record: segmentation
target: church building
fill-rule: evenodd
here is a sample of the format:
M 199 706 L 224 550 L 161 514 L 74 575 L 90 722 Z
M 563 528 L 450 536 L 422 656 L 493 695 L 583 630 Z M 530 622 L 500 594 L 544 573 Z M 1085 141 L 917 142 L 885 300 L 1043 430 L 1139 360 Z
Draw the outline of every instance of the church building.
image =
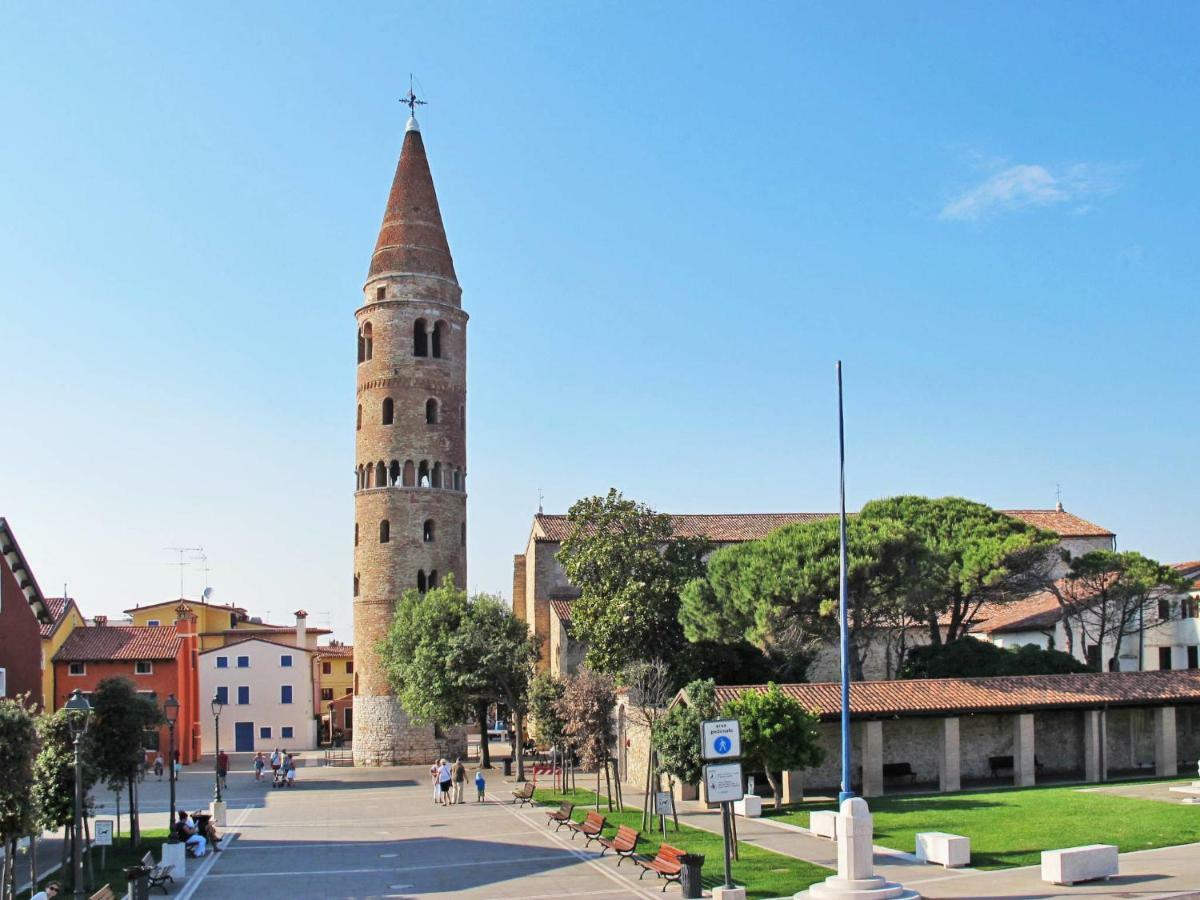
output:
M 388 631 L 396 601 L 409 588 L 423 592 L 451 576 L 460 587 L 466 585 L 466 331 L 467 321 L 421 133 L 415 115 L 407 120 L 402 148 L 357 315 L 356 453 L 353 592 L 354 612 L 354 764 L 383 765 L 454 755 L 462 746 L 462 733 L 445 734 L 431 726 L 413 726 L 393 694 L 376 649 Z M 410 93 L 411 109 L 419 102 Z

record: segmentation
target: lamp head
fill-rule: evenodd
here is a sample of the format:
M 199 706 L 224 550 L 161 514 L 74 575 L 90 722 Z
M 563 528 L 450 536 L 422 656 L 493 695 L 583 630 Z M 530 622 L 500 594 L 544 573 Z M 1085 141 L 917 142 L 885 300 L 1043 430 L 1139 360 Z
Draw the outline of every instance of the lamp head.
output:
M 64 707 L 68 712 L 68 723 L 73 738 L 78 738 L 86 733 L 92 709 L 91 705 L 80 689 L 75 689 L 66 703 Z
M 178 718 L 180 705 L 172 692 L 168 697 L 163 706 L 164 715 L 169 725 L 174 725 Z
M 214 717 L 219 717 L 225 704 L 221 699 L 219 694 L 215 694 L 211 702 L 211 709 Z

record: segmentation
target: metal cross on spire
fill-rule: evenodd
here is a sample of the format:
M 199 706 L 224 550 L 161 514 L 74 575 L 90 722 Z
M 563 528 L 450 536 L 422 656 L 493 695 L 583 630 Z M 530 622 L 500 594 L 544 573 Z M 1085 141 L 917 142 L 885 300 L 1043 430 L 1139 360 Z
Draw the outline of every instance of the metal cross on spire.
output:
M 410 107 L 410 115 L 415 118 L 415 107 L 419 105 L 427 105 L 426 101 L 418 99 L 413 90 L 412 77 L 410 72 L 410 88 L 406 96 L 403 97 L 399 100 Z

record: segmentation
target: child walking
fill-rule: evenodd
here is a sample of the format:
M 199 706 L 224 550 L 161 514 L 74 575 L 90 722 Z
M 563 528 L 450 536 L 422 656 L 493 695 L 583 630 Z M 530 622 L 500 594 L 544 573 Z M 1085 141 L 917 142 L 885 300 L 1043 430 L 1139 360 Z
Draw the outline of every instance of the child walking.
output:
M 484 802 L 485 796 L 485 779 L 481 768 L 477 768 L 474 778 L 475 785 L 477 793 L 477 802 Z

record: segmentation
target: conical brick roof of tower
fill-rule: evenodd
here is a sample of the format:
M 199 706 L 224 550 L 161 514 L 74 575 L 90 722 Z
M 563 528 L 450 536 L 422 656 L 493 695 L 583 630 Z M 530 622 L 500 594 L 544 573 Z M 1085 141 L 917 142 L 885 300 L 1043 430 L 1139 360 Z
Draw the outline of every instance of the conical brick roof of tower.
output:
M 458 283 L 420 130 L 415 118 L 410 118 L 407 124 L 402 149 L 370 268 L 368 278 L 391 274 L 415 274 L 442 277 Z

